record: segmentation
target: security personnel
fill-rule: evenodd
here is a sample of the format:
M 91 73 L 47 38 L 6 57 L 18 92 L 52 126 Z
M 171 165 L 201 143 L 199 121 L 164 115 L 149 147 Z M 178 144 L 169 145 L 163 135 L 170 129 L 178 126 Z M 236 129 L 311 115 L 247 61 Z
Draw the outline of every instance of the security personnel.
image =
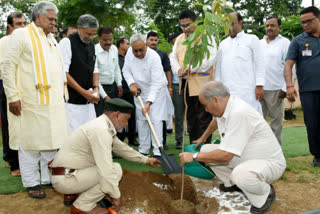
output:
M 113 208 L 117 210 L 120 206 L 121 201 L 120 196 L 119 185 L 122 175 L 122 170 L 120 164 L 112 162 L 112 151 L 126 159 L 137 162 L 147 164 L 153 167 L 160 167 L 160 161 L 154 158 L 149 158 L 141 154 L 122 142 L 117 138 L 116 133 L 122 130 L 128 124 L 128 120 L 133 109 L 133 105 L 119 98 L 115 98 L 105 102 L 104 114 L 97 118 L 83 125 L 73 132 L 65 141 L 64 146 L 60 149 L 51 165 L 52 169 L 52 183 L 54 188 L 59 192 L 66 194 L 79 194 L 79 196 L 74 196 L 75 201 L 71 207 L 71 213 L 108 213 L 107 209 L 96 206 L 98 202 L 108 195 L 112 198 Z

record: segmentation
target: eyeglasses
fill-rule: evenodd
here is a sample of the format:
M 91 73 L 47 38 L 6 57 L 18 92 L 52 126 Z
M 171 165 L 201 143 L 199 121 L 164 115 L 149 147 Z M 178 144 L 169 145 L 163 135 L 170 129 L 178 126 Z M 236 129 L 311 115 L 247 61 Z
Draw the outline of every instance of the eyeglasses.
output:
M 113 42 L 114 39 L 101 39 L 105 42 Z
M 192 23 L 188 23 L 190 24 L 180 25 L 181 29 L 184 29 L 189 28 Z
M 301 21 L 301 25 L 308 24 L 312 24 L 310 23 L 314 22 L 312 21 L 318 17 L 313 17 L 315 18 L 304 20 L 306 21 Z

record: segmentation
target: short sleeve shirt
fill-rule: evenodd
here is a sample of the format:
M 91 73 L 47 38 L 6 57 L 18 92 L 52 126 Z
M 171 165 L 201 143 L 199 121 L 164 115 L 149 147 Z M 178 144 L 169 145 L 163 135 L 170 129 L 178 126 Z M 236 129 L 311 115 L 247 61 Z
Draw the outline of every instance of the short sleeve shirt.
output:
M 166 72 L 171 71 L 171 67 L 169 58 L 167 54 L 163 51 L 158 49 L 156 49 L 156 51 L 159 55 L 161 59 L 161 62 L 165 73 Z
M 305 92 L 316 91 L 320 90 L 320 38 L 315 37 L 305 32 L 294 38 L 291 43 L 287 55 L 286 60 L 292 60 L 296 61 L 297 72 L 297 76 L 299 85 L 299 92 Z M 311 51 L 311 55 L 310 52 L 306 52 L 307 50 Z
M 221 138 L 221 142 L 219 148 L 221 150 L 232 153 L 240 158 L 240 163 L 248 160 L 259 159 L 275 161 L 280 164 L 285 164 L 285 161 L 282 150 L 276 138 L 268 124 L 260 114 L 248 104 L 239 98 L 234 96 L 230 96 L 229 100 L 224 113 L 220 118 L 217 117 L 218 128 Z

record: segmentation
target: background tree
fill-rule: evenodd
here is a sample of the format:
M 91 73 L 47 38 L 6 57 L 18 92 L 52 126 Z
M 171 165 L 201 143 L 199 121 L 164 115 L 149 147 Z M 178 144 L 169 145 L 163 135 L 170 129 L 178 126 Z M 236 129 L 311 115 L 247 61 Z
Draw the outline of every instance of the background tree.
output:
M 135 1 L 133 0 L 54 0 L 54 2 L 57 6 L 59 10 L 58 17 L 58 25 L 60 26 L 71 25 L 76 26 L 76 22 L 80 15 L 86 14 L 88 13 L 94 15 L 99 21 L 100 26 L 109 26 L 114 29 L 114 37 L 117 38 L 123 36 L 131 35 L 133 31 L 132 27 L 135 23 L 134 5 Z
M 244 18 L 244 28 L 254 34 L 261 38 L 264 34 L 264 30 L 263 26 L 265 23 L 266 18 L 272 16 L 276 15 L 280 17 L 288 17 L 292 15 L 296 15 L 299 10 L 302 9 L 301 4 L 302 0 L 258 0 L 260 1 L 252 0 L 245 0 L 247 1 L 239 0 L 230 0 L 231 4 L 231 7 L 235 9 L 235 11 L 239 12 Z
M 211 5 L 212 0 L 145 0 L 141 2 L 141 6 L 144 10 L 146 15 L 153 20 L 158 29 L 163 33 L 165 39 L 168 41 L 171 35 L 177 32 L 182 32 L 182 31 L 179 25 L 179 18 L 178 20 L 179 15 L 183 10 L 188 9 L 195 11 L 199 18 L 203 17 L 204 11 L 203 13 L 202 7 L 198 4 L 207 5 Z
M 33 6 L 36 2 L 41 1 L 39 0 L 0 0 L 0 9 L 2 16 L 2 17 L 0 20 L 0 37 L 1 37 L 6 34 L 6 29 L 7 25 L 6 21 L 8 16 L 10 12 L 17 11 L 23 13 L 28 21 L 32 20 L 31 19 L 31 14 Z

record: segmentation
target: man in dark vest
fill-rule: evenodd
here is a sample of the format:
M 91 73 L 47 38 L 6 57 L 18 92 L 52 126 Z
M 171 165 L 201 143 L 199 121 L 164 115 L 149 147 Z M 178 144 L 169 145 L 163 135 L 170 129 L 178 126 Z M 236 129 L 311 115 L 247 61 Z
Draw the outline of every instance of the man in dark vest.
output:
M 99 84 L 99 73 L 94 73 L 95 57 L 95 48 L 92 40 L 97 31 L 99 24 L 96 18 L 88 14 L 80 16 L 77 22 L 78 31 L 73 33 L 61 40 L 59 44 L 61 49 L 64 63 L 64 68 L 67 75 L 67 80 L 69 95 L 69 99 L 67 105 L 67 111 L 69 119 L 69 123 L 72 130 L 74 130 L 83 124 L 95 118 L 96 116 L 94 107 L 94 103 L 98 103 L 100 97 L 98 88 Z

